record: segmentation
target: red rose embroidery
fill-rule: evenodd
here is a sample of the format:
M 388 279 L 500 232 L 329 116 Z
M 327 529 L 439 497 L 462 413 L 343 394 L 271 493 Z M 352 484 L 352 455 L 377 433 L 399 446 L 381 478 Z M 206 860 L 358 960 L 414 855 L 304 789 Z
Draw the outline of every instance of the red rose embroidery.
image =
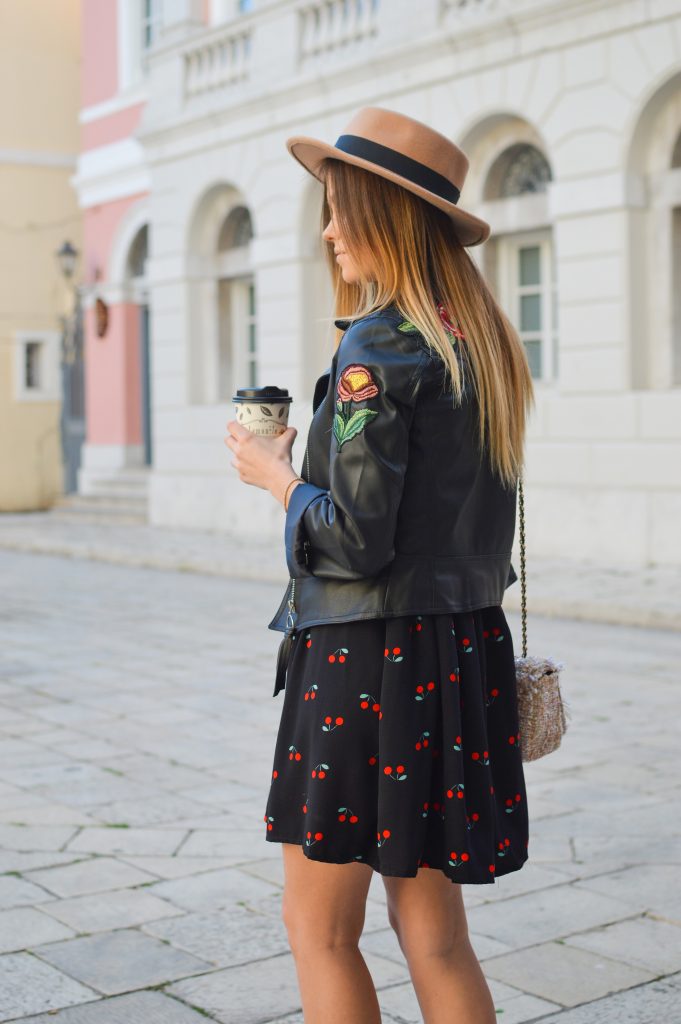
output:
M 361 364 L 353 364 L 345 368 L 338 381 L 337 392 L 341 401 L 362 401 L 377 396 L 379 390 L 369 369 Z

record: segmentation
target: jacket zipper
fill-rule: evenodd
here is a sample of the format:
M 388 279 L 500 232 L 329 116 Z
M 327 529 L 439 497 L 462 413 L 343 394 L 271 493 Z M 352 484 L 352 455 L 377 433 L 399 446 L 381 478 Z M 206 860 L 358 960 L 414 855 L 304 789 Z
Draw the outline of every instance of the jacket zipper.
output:
M 286 629 L 285 631 L 286 635 L 292 634 L 295 630 L 295 622 L 297 615 L 295 607 L 295 578 L 290 577 L 290 596 L 287 603 L 288 608 Z M 306 483 L 310 479 L 308 446 L 306 444 L 305 456 L 307 477 L 306 475 Z M 307 545 L 307 540 L 304 545 Z

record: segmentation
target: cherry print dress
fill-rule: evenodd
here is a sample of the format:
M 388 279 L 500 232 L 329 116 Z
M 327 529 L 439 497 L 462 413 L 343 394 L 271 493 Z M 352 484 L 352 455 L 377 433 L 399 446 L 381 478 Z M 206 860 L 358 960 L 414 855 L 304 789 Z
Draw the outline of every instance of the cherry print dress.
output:
M 414 877 L 419 867 L 439 868 L 454 882 L 487 883 L 521 867 L 528 857 L 528 810 L 520 748 L 513 643 L 501 605 L 469 612 L 353 621 L 312 626 L 298 633 L 291 653 L 265 816 L 267 841 L 300 844 L 308 858 L 335 863 L 362 861 L 385 875 Z
M 289 660 L 269 791 L 264 816 L 266 841 L 299 844 L 308 858 L 331 863 L 364 862 L 383 875 L 414 877 L 420 867 L 440 869 L 452 882 L 485 884 L 522 867 L 528 857 L 528 806 L 521 756 L 513 641 L 501 605 L 468 611 L 327 623 L 304 628 L 295 635 Z

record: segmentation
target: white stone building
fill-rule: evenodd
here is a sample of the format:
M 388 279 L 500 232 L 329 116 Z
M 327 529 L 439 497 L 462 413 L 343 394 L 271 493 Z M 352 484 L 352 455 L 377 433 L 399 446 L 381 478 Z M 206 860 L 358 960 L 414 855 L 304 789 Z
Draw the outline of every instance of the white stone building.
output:
M 528 553 L 618 564 L 681 564 L 681 14 L 678 0 L 287 0 L 253 0 L 249 3 L 166 0 L 143 78 L 131 96 L 146 103 L 131 139 L 111 153 L 104 179 L 117 196 L 147 190 L 127 231 L 130 239 L 146 216 L 151 247 L 146 270 L 151 325 L 153 463 L 149 471 L 149 516 L 152 523 L 212 527 L 244 535 L 283 536 L 283 510 L 268 493 L 240 483 L 223 440 L 233 389 L 251 382 L 289 387 L 293 396 L 294 466 L 301 466 L 315 380 L 332 355 L 331 290 L 322 261 L 319 234 L 321 186 L 285 151 L 285 137 L 299 132 L 333 142 L 358 106 L 386 106 L 425 121 L 457 142 L 471 159 L 460 203 L 492 224 L 492 239 L 473 251 L 526 343 L 535 379 L 537 401 L 528 442 L 526 485 Z M 77 186 L 86 197 L 99 157 L 91 152 L 78 171 Z M 125 35 L 118 63 L 125 64 Z M 125 86 L 116 101 L 124 109 Z

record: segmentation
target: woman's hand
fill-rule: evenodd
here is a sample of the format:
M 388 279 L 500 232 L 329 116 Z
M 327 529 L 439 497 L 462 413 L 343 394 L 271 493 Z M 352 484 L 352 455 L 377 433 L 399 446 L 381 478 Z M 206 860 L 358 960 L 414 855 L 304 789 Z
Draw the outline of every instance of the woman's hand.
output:
M 283 495 L 288 483 L 299 475 L 293 469 L 291 462 L 291 449 L 297 434 L 296 428 L 290 427 L 276 437 L 262 437 L 251 432 L 235 420 L 230 420 L 227 424 L 228 433 L 225 437 L 225 443 L 235 455 L 232 464 L 239 474 L 240 479 L 244 482 L 270 491 L 277 500 L 283 501 Z

